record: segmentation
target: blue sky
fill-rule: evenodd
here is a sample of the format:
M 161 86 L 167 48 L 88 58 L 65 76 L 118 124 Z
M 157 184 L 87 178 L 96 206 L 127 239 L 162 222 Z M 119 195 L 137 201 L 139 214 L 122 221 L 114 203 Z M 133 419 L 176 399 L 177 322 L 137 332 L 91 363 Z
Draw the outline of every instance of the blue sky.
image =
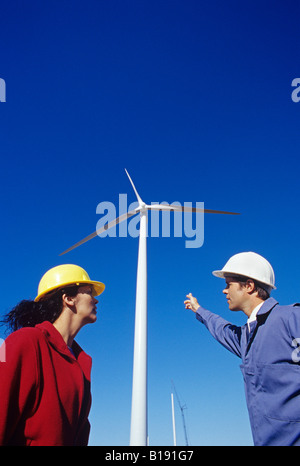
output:
M 171 379 L 185 405 L 189 442 L 193 445 L 251 445 L 252 441 L 238 360 L 215 342 L 207 331 L 183 305 L 186 294 L 191 291 L 203 306 L 242 326 L 246 316 L 230 313 L 222 293 L 223 281 L 212 276 L 211 271 L 222 267 L 228 258 L 237 252 L 252 250 L 265 256 L 275 269 L 277 289 L 273 295 L 281 304 L 299 301 L 300 272 L 299 229 L 299 132 L 300 104 L 292 101 L 292 80 L 299 77 L 299 1 L 253 1 L 151 0 L 23 1 L 11 0 L 1 2 L 1 26 L 0 77 L 6 81 L 6 103 L 0 103 L 1 211 L 2 314 L 24 298 L 35 298 L 39 279 L 50 267 L 67 262 L 84 266 L 92 278 L 107 284 L 99 303 L 99 317 L 97 323 L 82 330 L 76 339 L 93 358 L 93 394 L 91 445 L 125 445 L 129 444 L 136 270 L 138 243 L 134 238 L 97 238 L 64 256 L 58 256 L 62 251 L 94 231 L 99 217 L 95 211 L 99 202 L 108 201 L 118 205 L 119 194 L 128 193 L 128 204 L 136 200 L 124 170 L 128 170 L 145 202 L 203 202 L 206 208 L 241 212 L 239 217 L 205 215 L 203 247 L 196 249 L 185 249 L 185 238 L 148 238 L 149 440 L 151 445 L 172 445 Z M 178 445 L 185 445 L 178 405 L 176 415 Z

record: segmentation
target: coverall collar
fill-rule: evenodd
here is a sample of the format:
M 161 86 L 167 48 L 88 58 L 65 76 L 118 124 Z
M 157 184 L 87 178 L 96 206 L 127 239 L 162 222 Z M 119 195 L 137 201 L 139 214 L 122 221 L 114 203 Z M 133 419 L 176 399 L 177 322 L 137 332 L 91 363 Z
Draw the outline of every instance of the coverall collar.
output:
M 258 320 L 260 315 L 261 316 L 271 311 L 278 303 L 274 298 L 271 297 L 264 301 L 264 302 L 259 310 L 257 314 L 257 318 Z

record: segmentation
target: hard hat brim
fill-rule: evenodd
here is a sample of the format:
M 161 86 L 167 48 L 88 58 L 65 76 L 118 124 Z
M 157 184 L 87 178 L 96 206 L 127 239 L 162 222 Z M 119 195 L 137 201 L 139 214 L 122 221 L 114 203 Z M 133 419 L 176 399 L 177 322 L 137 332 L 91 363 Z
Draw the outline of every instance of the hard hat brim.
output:
M 97 281 L 87 280 L 80 280 L 80 282 L 77 282 L 71 281 L 63 283 L 58 286 L 54 286 L 39 294 L 37 296 L 33 301 L 37 302 L 42 298 L 53 291 L 57 289 L 63 288 L 66 286 L 73 285 L 82 286 L 89 285 L 93 286 L 94 292 L 95 290 L 94 296 L 98 296 L 104 291 L 105 287 L 106 286 L 102 283 Z
M 226 276 L 237 276 L 246 277 L 268 286 L 269 287 L 275 290 L 276 288 L 276 286 L 270 284 L 259 280 L 257 280 L 257 278 L 252 277 L 249 275 L 246 276 L 241 274 L 234 273 L 231 271 L 221 270 L 217 270 L 212 272 L 213 275 L 219 278 L 226 278 Z

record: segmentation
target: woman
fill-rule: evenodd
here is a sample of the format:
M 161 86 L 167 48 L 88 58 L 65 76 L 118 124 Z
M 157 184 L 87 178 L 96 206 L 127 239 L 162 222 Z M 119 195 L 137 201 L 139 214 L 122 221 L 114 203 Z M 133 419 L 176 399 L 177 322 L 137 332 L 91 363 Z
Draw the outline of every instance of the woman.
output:
M 38 294 L 34 301 L 23 300 L 5 316 L 3 321 L 14 331 L 5 340 L 6 362 L 0 362 L 0 445 L 25 445 L 64 446 L 87 445 L 90 427 L 88 416 L 91 404 L 90 383 L 91 359 L 74 340 L 75 336 L 84 325 L 95 322 L 97 318 L 96 305 L 98 301 L 94 297 L 101 294 L 105 287 L 103 283 L 90 280 L 86 271 L 77 265 L 65 264 L 53 268 L 46 272 L 39 283 Z

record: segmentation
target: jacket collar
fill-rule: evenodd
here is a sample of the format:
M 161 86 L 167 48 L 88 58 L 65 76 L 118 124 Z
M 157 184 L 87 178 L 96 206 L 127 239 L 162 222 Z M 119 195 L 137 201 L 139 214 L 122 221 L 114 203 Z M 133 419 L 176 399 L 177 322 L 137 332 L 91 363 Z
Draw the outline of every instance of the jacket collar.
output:
M 51 346 L 60 353 L 70 359 L 78 362 L 86 376 L 88 380 L 90 380 L 90 376 L 92 361 L 91 356 L 87 355 L 75 340 L 73 342 L 72 348 L 74 355 L 71 352 L 62 337 L 58 330 L 48 321 L 44 321 L 44 322 L 35 326 L 37 328 L 43 333 Z
M 274 298 L 271 297 L 264 301 L 264 302 L 259 310 L 257 314 L 257 316 L 261 316 L 265 314 L 270 312 L 278 303 Z
M 53 325 L 53 324 L 48 321 L 45 321 L 40 324 L 36 325 L 36 329 L 37 328 L 42 331 L 49 343 L 59 352 L 73 359 L 74 359 L 74 357 L 71 353 L 61 335 L 58 331 Z

